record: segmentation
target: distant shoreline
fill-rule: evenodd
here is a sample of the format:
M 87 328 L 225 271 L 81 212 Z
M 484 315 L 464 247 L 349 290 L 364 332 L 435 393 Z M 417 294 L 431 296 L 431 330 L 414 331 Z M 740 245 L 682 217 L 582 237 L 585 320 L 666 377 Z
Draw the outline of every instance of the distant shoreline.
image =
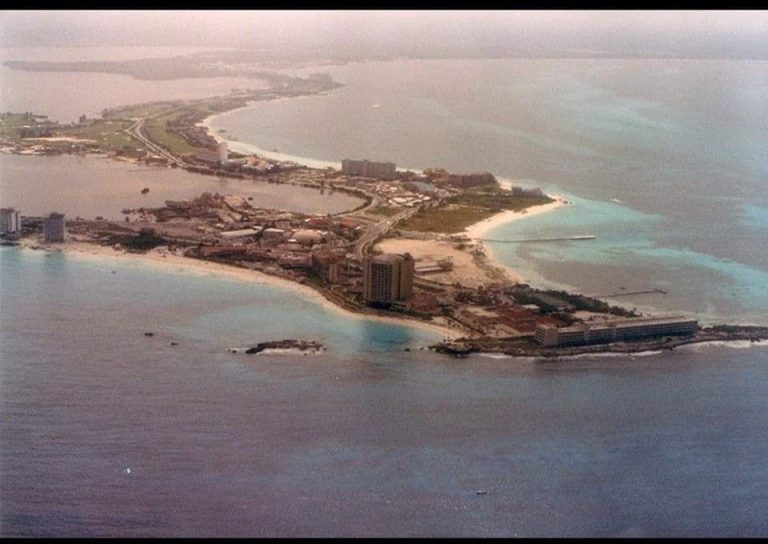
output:
M 325 169 L 329 167 L 339 170 L 341 169 L 341 162 L 325 161 L 308 157 L 298 156 L 267 150 L 254 143 L 228 139 L 226 136 L 222 136 L 211 124 L 214 119 L 218 117 L 249 109 L 258 103 L 286 100 L 293 100 L 315 96 L 324 96 L 334 91 L 329 91 L 293 97 L 283 97 L 265 100 L 254 100 L 243 106 L 222 112 L 218 112 L 208 116 L 196 125 L 207 130 L 208 135 L 215 139 L 218 143 L 226 142 L 229 149 L 236 152 L 261 156 L 272 160 L 293 162 L 310 168 Z
M 311 158 L 306 156 L 288 154 L 277 151 L 271 151 L 261 148 L 259 144 L 237 140 L 232 140 L 221 134 L 212 124 L 216 118 L 251 108 L 258 103 L 286 100 L 293 100 L 318 96 L 327 96 L 337 90 L 333 90 L 293 97 L 282 97 L 274 99 L 260 100 L 255 100 L 244 106 L 210 115 L 196 125 L 207 130 L 208 134 L 219 143 L 226 142 L 230 150 L 246 154 L 255 154 L 272 160 L 293 162 L 297 164 L 311 168 L 325 169 L 330 167 L 339 170 L 341 169 L 341 160 L 337 162 Z M 418 174 L 422 173 L 423 169 L 404 167 L 397 167 L 398 171 L 408 171 Z

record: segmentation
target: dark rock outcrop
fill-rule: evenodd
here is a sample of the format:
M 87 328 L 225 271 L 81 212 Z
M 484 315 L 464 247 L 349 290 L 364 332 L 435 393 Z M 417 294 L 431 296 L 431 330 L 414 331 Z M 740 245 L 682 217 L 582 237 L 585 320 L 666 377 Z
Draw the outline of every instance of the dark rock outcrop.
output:
M 325 348 L 322 343 L 316 341 L 312 341 L 289 339 L 283 340 L 262 342 L 253 347 L 247 349 L 245 353 L 250 354 L 257 354 L 265 350 L 278 349 L 285 350 L 308 351 L 319 351 Z
M 442 343 L 429 347 L 439 353 L 445 353 L 458 357 L 462 357 L 479 350 L 477 346 L 471 343 L 457 342 L 442 342 Z

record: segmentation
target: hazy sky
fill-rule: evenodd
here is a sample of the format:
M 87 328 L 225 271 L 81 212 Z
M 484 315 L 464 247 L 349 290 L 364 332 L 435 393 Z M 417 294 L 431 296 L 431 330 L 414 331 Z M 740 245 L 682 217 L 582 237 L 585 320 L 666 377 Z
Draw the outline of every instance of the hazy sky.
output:
M 389 54 L 439 54 L 447 52 L 564 51 L 661 52 L 729 54 L 740 56 L 768 56 L 768 12 L 762 11 L 377 11 L 74 11 L 0 11 L 0 47 L 39 46 L 125 45 L 212 46 L 255 48 L 320 48 L 331 53 L 368 51 Z

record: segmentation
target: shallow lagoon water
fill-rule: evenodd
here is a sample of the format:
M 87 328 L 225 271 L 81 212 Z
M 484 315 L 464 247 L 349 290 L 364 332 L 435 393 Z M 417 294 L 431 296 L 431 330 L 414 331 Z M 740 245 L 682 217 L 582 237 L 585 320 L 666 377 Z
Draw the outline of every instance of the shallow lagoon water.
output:
M 660 289 L 668 293 L 609 298 L 609 302 L 649 311 L 681 312 L 697 316 L 705 322 L 766 323 L 768 303 L 768 271 L 726 258 L 719 258 L 692 248 L 688 244 L 696 238 L 707 238 L 711 230 L 701 233 L 696 225 L 683 230 L 658 214 L 643 214 L 617 203 L 594 201 L 563 193 L 571 204 L 554 212 L 500 226 L 487 233 L 488 238 L 506 240 L 531 239 L 583 234 L 597 235 L 596 240 L 514 244 L 488 242 L 494 254 L 506 264 L 518 270 L 535 285 L 575 290 L 593 295 Z M 722 226 L 730 232 L 717 232 L 723 243 L 752 244 L 761 235 L 731 226 Z M 676 229 L 675 234 L 662 232 L 666 229 Z
M 361 198 L 342 193 L 284 184 L 274 184 L 260 180 L 227 178 L 197 174 L 178 169 L 117 161 L 98 156 L 72 156 L 66 155 L 41 157 L 0 154 L 0 204 L 21 210 L 22 215 L 40 216 L 56 211 L 89 219 L 99 216 L 121 221 L 123 208 L 162 207 L 166 200 L 187 200 L 195 198 L 206 192 L 250 197 L 249 203 L 255 207 L 281 209 L 305 213 L 338 213 L 356 208 L 364 202 Z M 149 194 L 140 193 L 145 187 L 150 189 Z

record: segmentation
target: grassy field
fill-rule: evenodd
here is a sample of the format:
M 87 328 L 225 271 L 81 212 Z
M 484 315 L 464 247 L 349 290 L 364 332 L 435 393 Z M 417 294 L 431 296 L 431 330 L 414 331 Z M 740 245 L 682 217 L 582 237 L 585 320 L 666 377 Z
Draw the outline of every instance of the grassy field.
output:
M 467 193 L 448 198 L 448 203 L 457 205 L 499 210 L 512 210 L 519 211 L 529 207 L 549 203 L 553 201 L 551 198 L 544 196 L 539 197 L 529 196 L 514 196 L 507 192 L 502 191 L 489 193 Z
M 11 113 L 10 112 L 0 114 L 0 137 L 7 140 L 15 141 L 20 138 L 19 129 L 24 126 L 34 125 L 40 122 L 41 118 L 35 119 L 35 116 L 29 113 Z
M 403 223 L 399 224 L 398 228 L 414 231 L 444 233 L 454 233 L 463 231 L 468 226 L 491 216 L 500 211 L 483 208 L 478 208 L 462 206 L 449 205 L 436 208 L 431 208 L 415 215 Z
M 130 121 L 117 119 L 113 120 L 102 120 L 90 121 L 86 124 L 70 126 L 66 125 L 53 125 L 50 129 L 50 134 L 46 137 L 57 138 L 71 138 L 84 141 L 59 141 L 42 139 L 38 140 L 34 137 L 21 138 L 19 128 L 30 123 L 29 117 L 25 114 L 3 114 L 0 118 L 0 137 L 20 144 L 43 144 L 50 149 L 54 149 L 64 152 L 71 152 L 74 146 L 80 148 L 84 145 L 91 149 L 96 149 L 105 152 L 115 151 L 125 156 L 132 156 L 137 157 L 143 155 L 142 145 L 123 131 L 131 125 Z
M 94 121 L 86 125 L 63 129 L 58 131 L 58 135 L 95 141 L 103 151 L 116 151 L 123 155 L 134 156 L 141 156 L 143 153 L 143 146 L 138 142 L 124 132 L 132 123 L 126 120 L 102 120 L 98 121 Z
M 67 152 L 85 147 L 105 152 L 116 152 L 124 156 L 141 157 L 145 154 L 144 146 L 125 132 L 134 122 L 131 118 L 148 116 L 145 126 L 148 137 L 170 150 L 173 154 L 180 155 L 196 154 L 201 148 L 191 144 L 180 135 L 170 130 L 168 125 L 186 116 L 182 124 L 189 126 L 211 114 L 212 110 L 207 105 L 181 106 L 177 103 L 158 103 L 140 105 L 123 109 L 110 114 L 105 118 L 74 125 L 52 125 L 47 135 L 54 138 L 63 137 L 86 141 L 79 142 L 31 140 L 22 137 L 20 133 L 24 126 L 34 125 L 45 126 L 45 120 L 25 113 L 15 114 L 0 114 L 0 138 L 17 143 L 40 143 L 51 149 Z
M 184 109 L 166 114 L 147 120 L 145 126 L 147 135 L 152 141 L 157 143 L 169 150 L 172 153 L 178 156 L 197 153 L 200 149 L 192 146 L 179 135 L 167 130 L 166 122 L 176 120 L 185 113 Z
M 506 210 L 520 211 L 530 207 L 553 202 L 549 197 L 521 197 L 502 192 L 477 194 L 469 193 L 448 198 L 445 205 L 435 208 L 430 208 L 417 214 L 398 226 L 405 230 L 442 233 L 454 233 L 461 232 L 471 225 Z
M 366 210 L 366 213 L 368 213 L 385 216 L 386 217 L 390 217 L 400 212 L 402 210 L 399 208 L 382 206 L 378 206 L 371 209 Z
M 154 103 L 147 103 L 111 109 L 107 113 L 104 117 L 106 119 L 138 119 L 160 114 L 164 111 L 179 107 L 182 104 L 174 102 L 158 102 Z

